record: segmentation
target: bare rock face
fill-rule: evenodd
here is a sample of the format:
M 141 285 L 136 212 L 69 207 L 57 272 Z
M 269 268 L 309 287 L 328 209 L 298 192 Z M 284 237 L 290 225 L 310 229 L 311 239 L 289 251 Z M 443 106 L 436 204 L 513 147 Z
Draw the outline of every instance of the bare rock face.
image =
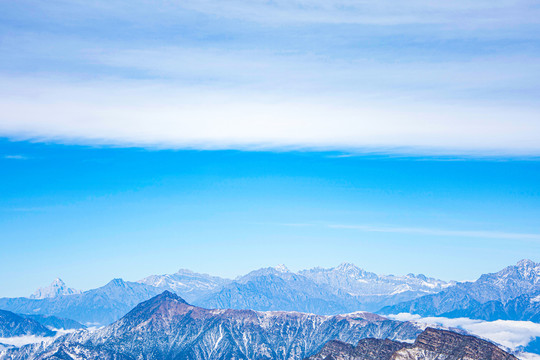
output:
M 338 341 L 332 341 L 326 344 L 322 350 L 317 354 L 309 358 L 309 360 L 390 360 L 393 354 L 397 351 L 412 346 L 410 344 L 394 341 L 387 339 L 379 339 L 370 338 L 360 340 L 356 347 L 346 343 Z
M 517 358 L 487 341 L 474 337 L 438 329 L 428 328 L 419 335 L 413 345 L 385 339 L 363 339 L 355 346 L 337 341 L 328 342 L 318 354 L 312 356 L 307 360 L 517 360 Z
M 495 345 L 489 342 L 476 337 L 458 334 L 450 331 L 427 328 L 416 340 L 413 347 L 409 349 L 403 349 L 395 353 L 391 360 L 424 359 L 439 359 L 435 356 L 444 355 L 446 360 L 513 360 L 518 358 L 504 351 Z
M 310 357 L 305 360 L 355 360 L 356 358 L 354 355 L 354 347 L 350 344 L 341 341 L 333 340 L 326 344 L 320 352 Z

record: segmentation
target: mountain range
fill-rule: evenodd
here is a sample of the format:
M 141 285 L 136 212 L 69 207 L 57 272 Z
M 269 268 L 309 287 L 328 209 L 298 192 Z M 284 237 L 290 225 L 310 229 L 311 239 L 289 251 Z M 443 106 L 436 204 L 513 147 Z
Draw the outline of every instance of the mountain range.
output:
M 368 272 L 352 264 L 344 263 L 336 267 L 328 269 L 316 268 L 295 273 L 288 269 L 283 265 L 256 270 L 232 280 L 224 279 L 182 270 L 172 275 L 155 275 L 144 279 L 139 282 L 175 292 L 193 303 L 201 306 L 240 309 L 250 309 L 263 311 L 272 310 L 285 310 L 311 312 L 321 314 L 335 314 L 360 310 L 375 311 L 386 305 L 395 304 L 427 294 L 435 293 L 455 283 L 446 282 L 421 275 L 416 276 L 412 274 L 406 276 L 380 275 Z
M 482 275 L 477 281 L 458 283 L 439 280 L 420 275 L 411 274 L 404 276 L 378 275 L 346 263 L 330 269 L 317 268 L 293 272 L 282 266 L 258 269 L 233 280 L 181 270 L 174 274 L 149 276 L 137 282 L 131 282 L 115 279 L 102 287 L 75 294 L 66 295 L 59 292 L 54 296 L 42 298 L 0 298 L 0 308 L 20 314 L 47 315 L 71 319 L 88 326 L 109 324 L 123 316 L 137 304 L 167 290 L 187 298 L 190 304 L 208 308 L 245 309 L 260 311 L 293 311 L 327 315 L 333 315 L 361 311 L 369 311 L 384 314 L 410 313 L 426 316 L 465 317 L 486 320 L 521 320 L 540 321 L 540 265 L 529 260 L 522 260 L 515 265 L 507 267 L 499 272 Z M 64 288 L 55 286 L 64 282 L 55 281 L 52 288 Z
M 71 319 L 89 326 L 111 323 L 125 314 L 139 303 L 148 299 L 162 292 L 162 289 L 134 282 L 126 282 L 120 279 L 114 279 L 104 286 L 99 288 L 72 295 L 60 295 L 55 297 L 40 299 L 18 298 L 0 298 L 0 309 L 4 309 L 21 314 L 34 314 L 51 315 Z
M 165 290 L 176 293 L 195 305 L 212 308 L 250 309 L 261 311 L 276 310 L 305 312 L 328 315 L 352 312 L 360 310 L 374 311 L 386 305 L 391 305 L 427 294 L 435 293 L 453 285 L 453 282 L 446 282 L 421 275 L 393 276 L 379 275 L 368 272 L 353 265 L 345 263 L 330 269 L 316 268 L 295 273 L 283 266 L 259 269 L 233 280 L 197 273 L 183 269 L 174 274 L 158 275 L 149 276 L 135 283 L 116 279 L 102 287 L 79 293 L 59 291 L 68 287 L 58 278 L 49 288 L 40 290 L 35 293 L 48 296 L 39 299 L 36 294 L 31 298 L 0 298 L 0 308 L 18 313 L 51 315 L 73 319 L 86 325 L 106 325 L 118 319 L 138 303 L 146 300 Z
M 7 349 L 0 352 L 0 360 L 73 360 L 77 359 L 94 360 L 144 360 L 149 359 L 194 360 L 299 360 L 307 358 L 311 360 L 370 359 L 415 360 L 512 360 L 516 358 L 488 342 L 471 336 L 429 328 L 423 331 L 416 324 L 390 320 L 375 314 L 362 312 L 347 315 L 325 316 L 293 312 L 260 312 L 249 310 L 216 309 L 210 310 L 191 305 L 175 294 L 167 291 L 138 305 L 121 319 L 106 327 L 93 331 L 82 330 L 62 336 L 53 341 Z M 355 348 L 350 344 L 358 344 Z
M 410 313 L 425 316 L 464 317 L 487 320 L 521 320 L 540 321 L 540 265 L 530 260 L 522 260 L 513 266 L 509 266 L 498 272 L 482 275 L 478 280 L 471 282 L 458 283 L 438 293 L 424 296 L 392 306 L 385 307 L 378 312 L 384 314 Z
M 205 274 L 196 273 L 186 269 L 181 269 L 174 274 L 158 275 L 152 275 L 137 282 L 147 285 L 170 291 L 181 295 L 187 301 L 192 302 L 220 289 L 231 282 L 231 280 Z

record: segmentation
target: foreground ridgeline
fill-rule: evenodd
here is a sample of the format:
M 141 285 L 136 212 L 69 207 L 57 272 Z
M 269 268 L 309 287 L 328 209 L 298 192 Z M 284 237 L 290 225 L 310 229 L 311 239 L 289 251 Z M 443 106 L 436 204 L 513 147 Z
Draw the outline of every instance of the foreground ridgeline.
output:
M 104 328 L 94 331 L 83 330 L 60 337 L 50 344 L 29 345 L 16 349 L 8 349 L 0 359 L 47 359 L 51 360 L 88 359 L 168 359 L 214 360 L 249 359 L 300 360 L 314 354 L 329 341 L 335 339 L 350 343 L 356 343 L 364 338 L 376 337 L 404 341 L 413 341 L 422 330 L 412 323 L 395 321 L 370 313 L 356 313 L 347 315 L 327 316 L 290 312 L 258 312 L 250 310 L 210 310 L 190 305 L 173 293 L 167 291 L 140 304 L 118 321 Z
M 0 360 L 133 360 L 167 359 L 190 360 L 303 360 L 354 360 L 358 359 L 389 360 L 433 360 L 437 359 L 454 360 L 499 360 L 516 358 L 488 342 L 471 336 L 429 328 L 423 331 L 415 324 L 390 320 L 378 315 L 363 312 L 346 315 L 327 316 L 290 312 L 258 312 L 250 310 L 213 310 L 192 306 L 173 293 L 167 291 L 138 305 L 124 317 L 109 326 L 95 331 L 81 330 L 57 338 L 53 341 L 2 350 Z
M 318 354 L 311 356 L 306 360 L 439 360 L 517 360 L 516 357 L 502 350 L 493 344 L 475 337 L 459 334 L 450 331 L 428 328 L 421 333 L 413 344 L 383 339 L 361 339 L 356 346 L 339 341 L 332 341 L 326 344 Z

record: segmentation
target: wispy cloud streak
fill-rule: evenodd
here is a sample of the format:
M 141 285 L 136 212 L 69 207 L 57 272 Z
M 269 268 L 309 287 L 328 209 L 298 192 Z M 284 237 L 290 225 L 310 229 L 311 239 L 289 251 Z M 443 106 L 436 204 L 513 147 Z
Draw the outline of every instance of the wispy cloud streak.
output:
M 427 236 L 462 237 L 493 239 L 535 240 L 540 240 L 540 234 L 532 233 L 521 233 L 496 231 L 476 230 L 455 230 L 431 228 L 419 227 L 402 227 L 382 226 L 360 225 L 332 224 L 327 227 L 335 229 L 346 229 L 357 230 L 367 232 L 392 233 L 420 235 Z

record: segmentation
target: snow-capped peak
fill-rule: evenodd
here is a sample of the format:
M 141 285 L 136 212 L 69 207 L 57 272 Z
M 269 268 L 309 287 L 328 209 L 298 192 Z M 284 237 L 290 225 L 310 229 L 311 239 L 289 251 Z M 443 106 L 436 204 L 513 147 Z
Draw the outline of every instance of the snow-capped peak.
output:
M 48 287 L 40 288 L 33 293 L 30 297 L 32 299 L 37 299 L 52 298 L 63 295 L 69 295 L 80 294 L 81 291 L 68 287 L 60 278 L 56 278 Z
M 276 266 L 275 265 L 274 269 L 279 272 L 283 273 L 287 273 L 291 271 L 283 264 L 280 264 Z
M 539 265 L 529 259 L 523 259 L 519 261 L 516 266 L 521 269 L 525 269 L 537 267 Z

